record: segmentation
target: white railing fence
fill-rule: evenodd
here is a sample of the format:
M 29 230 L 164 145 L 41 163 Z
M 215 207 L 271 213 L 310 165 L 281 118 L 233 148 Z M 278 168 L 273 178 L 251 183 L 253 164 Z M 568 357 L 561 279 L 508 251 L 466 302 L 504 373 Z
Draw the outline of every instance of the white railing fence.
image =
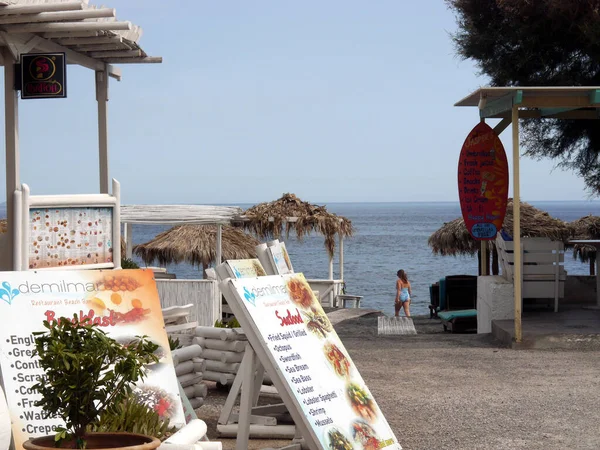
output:
M 156 282 L 162 307 L 165 308 L 171 306 L 183 306 L 191 303 L 195 306 L 190 315 L 190 321 L 197 321 L 200 326 L 213 326 L 216 320 L 221 320 L 221 296 L 217 281 L 213 280 L 167 280 L 157 279 Z

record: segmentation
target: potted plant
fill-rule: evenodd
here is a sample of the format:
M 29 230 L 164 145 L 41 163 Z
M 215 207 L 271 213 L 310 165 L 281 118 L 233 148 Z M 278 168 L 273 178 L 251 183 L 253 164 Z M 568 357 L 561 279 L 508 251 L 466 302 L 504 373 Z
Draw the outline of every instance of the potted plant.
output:
M 80 322 L 75 315 L 73 319 L 62 318 L 52 323 L 44 322 L 47 331 L 35 333 L 36 354 L 40 357 L 40 367 L 45 370 L 45 377 L 32 387 L 43 397 L 35 403 L 49 416 L 61 418 L 65 424 L 64 428 L 59 428 L 56 435 L 30 439 L 23 446 L 28 450 L 39 450 L 58 447 L 76 449 L 123 449 L 148 450 L 157 448 L 161 443 L 157 438 L 131 433 L 93 433 L 88 431 L 96 426 L 102 413 L 118 407 L 132 392 L 133 385 L 146 376 L 144 366 L 158 360 L 153 353 L 158 346 L 141 336 L 125 347 L 108 336 L 96 325 Z

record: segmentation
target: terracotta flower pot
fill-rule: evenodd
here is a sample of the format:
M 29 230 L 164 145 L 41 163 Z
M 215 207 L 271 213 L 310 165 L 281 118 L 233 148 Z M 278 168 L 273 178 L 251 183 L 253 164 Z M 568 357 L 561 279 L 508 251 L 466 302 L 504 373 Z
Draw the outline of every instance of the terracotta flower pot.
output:
M 156 438 L 139 434 L 127 433 L 91 433 L 86 437 L 88 450 L 153 450 L 159 447 L 161 442 Z M 26 450 L 43 450 L 56 449 L 54 442 L 54 436 L 43 437 L 31 439 L 23 444 Z M 77 448 L 74 441 L 67 441 L 59 448 L 73 449 Z

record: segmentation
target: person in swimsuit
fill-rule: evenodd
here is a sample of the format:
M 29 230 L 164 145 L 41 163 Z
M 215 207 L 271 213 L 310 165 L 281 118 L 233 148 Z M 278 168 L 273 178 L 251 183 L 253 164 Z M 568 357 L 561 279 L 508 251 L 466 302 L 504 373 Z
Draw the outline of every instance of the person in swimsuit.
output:
M 398 317 L 400 309 L 403 308 L 405 313 L 406 317 L 410 317 L 410 305 L 412 292 L 411 291 L 411 285 L 404 270 L 399 270 L 397 273 L 398 279 L 396 283 L 396 288 L 397 292 L 395 302 L 395 316 Z

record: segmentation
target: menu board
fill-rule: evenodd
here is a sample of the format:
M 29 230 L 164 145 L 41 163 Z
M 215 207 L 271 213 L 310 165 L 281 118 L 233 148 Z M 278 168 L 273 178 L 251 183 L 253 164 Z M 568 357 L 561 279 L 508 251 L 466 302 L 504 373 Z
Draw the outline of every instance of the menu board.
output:
M 112 208 L 108 207 L 90 208 L 92 207 L 72 208 L 48 208 L 30 209 L 29 218 L 29 231 L 28 264 L 30 269 L 112 263 L 113 259 L 113 237 Z
M 41 396 L 30 388 L 45 374 L 33 354 L 35 348 L 33 332 L 46 330 L 43 326 L 44 319 L 51 322 L 61 317 L 71 317 L 75 314 L 82 320 L 87 320 L 99 325 L 102 330 L 120 343 L 127 344 L 139 336 L 145 335 L 160 347 L 155 351 L 160 361 L 147 366 L 147 377 L 135 387 L 134 392 L 140 401 L 152 408 L 177 427 L 186 423 L 164 323 L 156 285 L 151 270 L 88 271 L 0 272 L 0 366 L 11 417 L 15 448 L 20 449 L 28 438 L 49 435 L 63 422 L 59 418 L 46 417 L 41 408 L 33 405 Z
M 273 245 L 268 247 L 268 252 L 270 253 L 273 264 L 276 274 L 282 275 L 289 274 L 293 272 L 291 262 L 289 256 L 285 247 L 282 243 L 277 243 Z
M 507 207 L 509 182 L 508 177 L 508 161 L 502 143 L 492 128 L 484 122 L 480 122 L 468 135 L 461 150 L 458 167 L 458 184 L 461 209 L 465 224 L 472 237 L 477 240 L 488 240 L 495 239 L 497 233 L 502 226 Z
M 262 265 L 258 259 L 243 259 L 241 260 L 227 260 L 224 264 L 228 266 L 228 270 L 233 278 L 251 278 L 261 276 L 266 276 L 266 273 Z
M 384 416 L 303 275 L 299 274 L 281 275 L 227 280 L 232 288 L 223 290 L 230 305 L 253 347 L 261 346 L 266 352 L 268 361 L 261 361 L 272 378 L 283 383 L 293 404 L 286 404 L 289 409 L 299 411 L 304 424 L 311 434 L 312 448 L 331 449 L 402 449 Z

